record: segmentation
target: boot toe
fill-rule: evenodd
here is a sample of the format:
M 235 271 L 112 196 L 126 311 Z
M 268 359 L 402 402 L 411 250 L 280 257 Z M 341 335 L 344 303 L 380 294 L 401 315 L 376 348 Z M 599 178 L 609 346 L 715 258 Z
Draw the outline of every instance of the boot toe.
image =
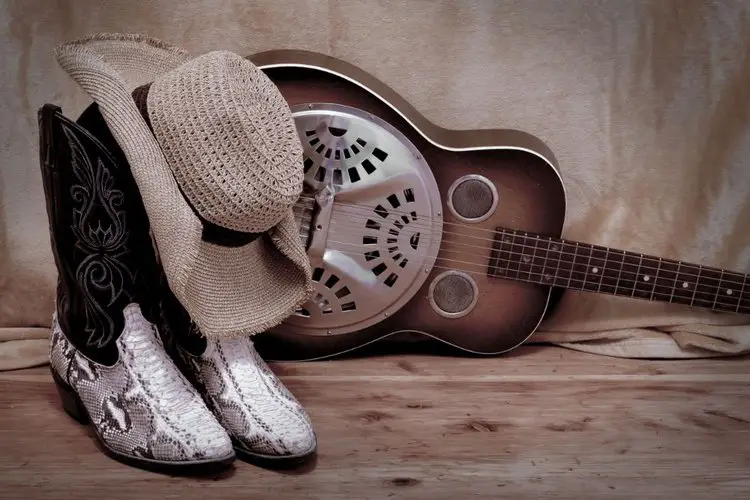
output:
M 298 458 L 303 458 L 312 454 L 317 449 L 317 439 L 311 423 L 306 415 L 298 409 L 297 411 L 272 411 L 265 410 L 261 419 L 253 419 L 254 425 L 249 424 L 249 419 L 234 420 L 234 425 L 228 425 L 227 430 L 234 438 L 243 454 L 278 460 Z M 252 407 L 248 404 L 247 411 L 252 413 Z
M 316 434 L 311 429 L 303 428 L 298 428 L 292 432 L 288 432 L 281 440 L 283 447 L 286 451 L 286 454 L 293 457 L 299 457 L 307 455 L 315 451 L 317 444 Z
M 211 422 L 213 424 L 196 429 L 195 452 L 205 460 L 221 460 L 234 455 L 234 449 L 232 441 L 230 437 L 220 424 Z

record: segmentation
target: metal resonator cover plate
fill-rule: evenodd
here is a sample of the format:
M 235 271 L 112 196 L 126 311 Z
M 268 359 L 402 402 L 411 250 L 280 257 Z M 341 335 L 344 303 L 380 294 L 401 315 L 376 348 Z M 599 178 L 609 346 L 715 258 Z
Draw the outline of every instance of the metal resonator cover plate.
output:
M 307 188 L 317 191 L 327 187 L 335 193 L 330 222 L 323 230 L 327 232 L 323 258 L 313 262 L 314 296 L 276 330 L 313 335 L 341 334 L 362 329 L 383 320 L 405 305 L 422 286 L 434 264 L 441 242 L 442 220 L 440 193 L 432 172 L 414 145 L 399 131 L 386 122 L 359 109 L 341 105 L 324 103 L 293 106 L 292 111 L 304 149 L 304 169 Z

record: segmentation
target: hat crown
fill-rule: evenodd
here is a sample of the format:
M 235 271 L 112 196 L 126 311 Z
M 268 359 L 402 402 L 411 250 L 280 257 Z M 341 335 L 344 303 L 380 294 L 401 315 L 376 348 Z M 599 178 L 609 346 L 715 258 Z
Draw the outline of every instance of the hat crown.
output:
M 177 182 L 191 205 L 205 220 L 226 228 L 246 232 L 264 232 L 275 226 L 285 216 L 301 194 L 303 181 L 302 147 L 289 106 L 274 83 L 249 60 L 228 51 L 214 51 L 195 58 L 168 72 L 152 83 L 148 98 L 148 111 L 153 131 Z

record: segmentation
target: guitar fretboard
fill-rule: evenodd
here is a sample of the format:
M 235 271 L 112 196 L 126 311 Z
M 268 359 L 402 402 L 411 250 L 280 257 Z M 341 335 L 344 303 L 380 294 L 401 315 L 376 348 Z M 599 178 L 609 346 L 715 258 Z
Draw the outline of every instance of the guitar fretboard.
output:
M 750 314 L 750 286 L 746 286 L 748 281 L 748 275 L 717 268 L 709 267 L 599 246 L 536 235 L 514 230 L 497 228 L 488 269 L 490 276 L 598 293 L 602 293 L 641 299 L 682 304 L 725 312 Z

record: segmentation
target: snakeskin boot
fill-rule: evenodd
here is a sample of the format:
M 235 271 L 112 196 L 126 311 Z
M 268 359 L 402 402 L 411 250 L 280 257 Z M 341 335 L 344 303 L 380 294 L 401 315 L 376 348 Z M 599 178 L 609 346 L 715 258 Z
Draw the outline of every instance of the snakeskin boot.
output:
M 299 402 L 267 365 L 257 352 L 251 338 L 208 340 L 202 335 L 168 286 L 162 267 L 158 265 L 160 278 L 158 285 L 154 282 L 153 289 L 159 289 L 159 306 L 162 316 L 160 329 L 170 354 L 185 375 L 199 390 L 208 406 L 232 438 L 237 456 L 245 461 L 269 468 L 282 468 L 299 465 L 315 454 L 317 447 L 316 436 L 309 417 Z M 246 235 L 214 227 L 212 236 L 216 244 L 244 244 Z M 133 91 L 133 99 L 149 127 L 147 100 L 150 85 L 146 84 Z
M 232 438 L 238 458 L 257 465 L 270 468 L 283 468 L 299 466 L 315 455 L 317 448 L 316 434 L 308 414 L 297 399 L 271 370 L 257 352 L 251 338 L 206 339 L 171 292 L 163 285 L 162 299 L 163 330 L 170 353 L 187 377 L 198 388 L 207 403 Z
M 230 438 L 237 456 L 250 463 L 271 468 L 281 468 L 297 466 L 315 455 L 317 447 L 316 436 L 309 417 L 301 405 L 257 353 L 251 338 L 212 340 L 208 342 L 197 329 L 188 314 L 171 291 L 162 268 L 158 261 L 158 251 L 152 243 L 145 211 L 138 196 L 138 207 L 129 207 L 130 239 L 138 242 L 138 247 L 131 245 L 134 256 L 137 252 L 139 291 L 143 297 L 140 301 L 150 322 L 156 326 L 167 353 L 198 393 Z M 127 191 L 136 189 L 124 155 L 109 131 L 97 107 L 92 104 L 82 115 L 79 122 L 95 132 L 108 153 L 105 157 L 114 157 L 120 170 L 127 171 Z M 133 97 L 148 123 L 148 118 L 145 104 L 148 90 L 148 85 L 134 90 Z M 125 181 L 119 185 L 125 191 Z
M 50 347 L 50 367 L 65 411 L 82 424 L 89 424 L 102 451 L 114 459 L 136 467 L 173 474 L 197 474 L 214 473 L 230 465 L 236 457 L 231 440 L 192 384 L 185 378 L 165 351 L 155 324 L 160 315 L 150 291 L 151 282 L 157 271 L 146 216 L 133 179 L 121 154 L 98 112 L 86 112 L 75 122 L 64 117 L 59 107 L 47 104 L 39 110 L 41 171 L 46 200 L 52 251 L 58 273 L 58 284 Z

